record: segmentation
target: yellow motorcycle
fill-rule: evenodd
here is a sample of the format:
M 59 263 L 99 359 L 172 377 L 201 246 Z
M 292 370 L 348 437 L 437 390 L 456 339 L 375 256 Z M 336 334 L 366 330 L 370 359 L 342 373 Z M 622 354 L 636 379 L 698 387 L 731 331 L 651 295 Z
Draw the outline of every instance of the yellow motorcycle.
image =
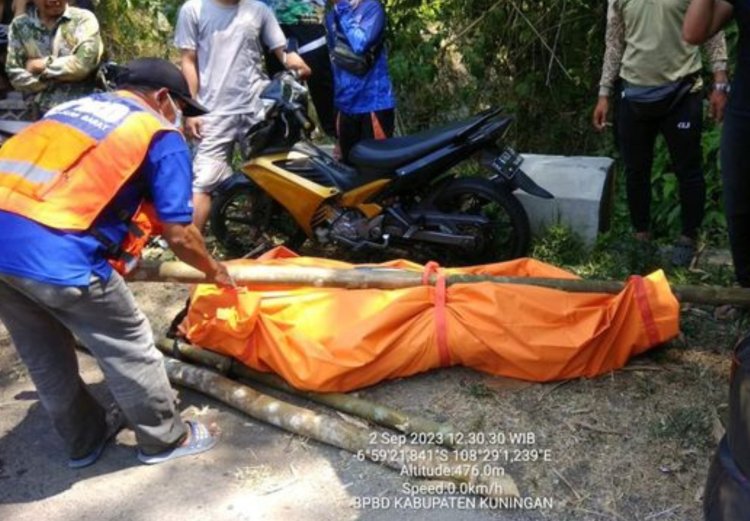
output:
M 306 241 L 356 252 L 380 252 L 388 256 L 405 256 L 418 261 L 435 260 L 444 265 L 472 264 L 505 260 L 526 255 L 531 241 L 527 214 L 512 192 L 519 188 L 541 198 L 553 197 L 532 181 L 520 168 L 522 157 L 499 143 L 513 119 L 493 108 L 461 121 L 408 136 L 358 142 L 350 153 L 348 165 L 338 161 L 307 138 L 313 126 L 306 115 L 307 91 L 292 73 L 282 72 L 273 79 L 261 95 L 266 107 L 265 119 L 250 129 L 243 144 L 243 155 L 249 159 L 238 173 L 214 194 L 210 218 L 211 230 L 219 242 L 233 255 L 253 256 L 281 243 L 296 250 Z M 488 172 L 486 176 L 461 176 L 452 170 L 459 163 L 475 156 Z

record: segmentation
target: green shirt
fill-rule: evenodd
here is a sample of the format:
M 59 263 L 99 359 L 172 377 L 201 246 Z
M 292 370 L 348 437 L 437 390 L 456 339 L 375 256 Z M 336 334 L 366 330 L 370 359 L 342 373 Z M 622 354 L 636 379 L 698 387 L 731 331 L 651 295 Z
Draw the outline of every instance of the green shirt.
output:
M 68 6 L 62 15 L 51 29 L 44 26 L 38 17 L 36 11 L 30 7 L 28 13 L 15 18 L 10 25 L 6 71 L 13 87 L 19 91 L 29 93 L 35 93 L 34 102 L 41 114 L 59 103 L 89 94 L 93 91 L 95 72 L 100 63 L 103 51 L 98 22 L 94 14 L 87 10 Z M 27 59 L 42 58 L 48 60 L 44 71 L 40 74 L 32 74 L 26 70 Z
M 631 84 L 641 86 L 659 86 L 671 83 L 700 70 L 702 66 L 699 48 L 682 40 L 682 24 L 690 0 L 609 0 L 606 43 L 600 94 L 608 94 L 614 80 L 618 75 Z M 723 33 L 719 33 L 705 44 L 713 70 L 725 70 L 727 56 Z

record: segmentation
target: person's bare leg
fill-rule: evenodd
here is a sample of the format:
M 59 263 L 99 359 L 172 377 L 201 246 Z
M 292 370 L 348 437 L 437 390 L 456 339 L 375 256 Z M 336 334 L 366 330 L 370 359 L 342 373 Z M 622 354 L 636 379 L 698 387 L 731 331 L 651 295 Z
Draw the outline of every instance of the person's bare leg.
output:
M 193 166 L 193 223 L 203 233 L 210 214 L 211 200 L 211 193 L 220 186 L 222 182 L 233 175 L 231 164 L 238 128 L 242 121 L 242 115 L 214 116 L 207 115 L 203 116 L 202 137 L 196 147 Z
M 211 204 L 211 196 L 209 193 L 197 192 L 193 192 L 193 207 L 194 205 L 193 221 L 194 225 L 203 233 L 207 220 L 208 222 Z

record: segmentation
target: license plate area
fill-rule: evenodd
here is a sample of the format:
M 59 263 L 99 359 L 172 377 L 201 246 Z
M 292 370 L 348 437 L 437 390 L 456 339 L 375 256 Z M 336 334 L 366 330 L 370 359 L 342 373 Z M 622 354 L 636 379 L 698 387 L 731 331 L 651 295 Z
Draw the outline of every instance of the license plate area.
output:
M 508 147 L 503 150 L 501 154 L 492 161 L 490 166 L 498 175 L 507 180 L 512 180 L 516 175 L 520 168 L 520 167 L 524 160 L 522 156 L 513 149 Z

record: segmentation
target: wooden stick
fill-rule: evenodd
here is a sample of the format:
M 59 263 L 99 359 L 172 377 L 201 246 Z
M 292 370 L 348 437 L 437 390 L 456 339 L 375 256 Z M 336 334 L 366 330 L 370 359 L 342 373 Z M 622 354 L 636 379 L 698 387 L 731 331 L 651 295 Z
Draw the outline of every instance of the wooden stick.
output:
M 230 272 L 238 284 L 271 284 L 289 286 L 333 287 L 353 289 L 375 288 L 384 289 L 393 289 L 419 286 L 423 285 L 422 273 L 394 268 L 365 267 L 348 269 L 284 266 L 230 265 Z M 615 294 L 622 290 L 626 284 L 616 281 L 495 276 L 466 274 L 451 274 L 446 276 L 446 284 L 487 282 L 539 286 L 571 292 L 602 293 Z M 682 285 L 672 285 L 671 289 L 679 301 L 713 305 L 727 304 L 750 307 L 750 288 Z M 195 283 L 206 282 L 205 274 L 183 263 L 170 261 L 158 263 L 142 263 L 128 278 L 133 281 Z M 429 283 L 434 285 L 437 278 L 434 274 L 429 276 Z
M 466 484 L 460 491 L 490 497 L 519 497 L 519 491 L 514 481 L 502 468 L 462 459 L 459 453 L 432 446 L 408 444 L 406 435 L 389 435 L 350 424 L 338 418 L 322 414 L 279 400 L 233 381 L 207 369 L 199 368 L 172 358 L 166 358 L 165 365 L 170 381 L 175 384 L 190 388 L 212 397 L 257 419 L 296 434 L 349 451 L 361 460 L 368 459 L 396 470 L 403 475 L 414 477 L 438 478 Z
M 434 443 L 450 447 L 456 439 L 455 430 L 452 426 L 435 422 L 415 415 L 409 415 L 392 408 L 346 394 L 338 393 L 321 393 L 301 391 L 292 387 L 279 377 L 270 373 L 262 373 L 235 362 L 230 358 L 191 344 L 167 339 L 162 339 L 157 342 L 157 347 L 165 354 L 179 358 L 183 357 L 193 362 L 216 369 L 222 374 L 234 376 L 261 383 L 275 389 L 306 399 L 329 406 L 344 413 L 360 417 L 372 422 L 410 434 L 422 433 L 427 436 L 412 436 L 411 439 L 420 440 L 428 440 Z

